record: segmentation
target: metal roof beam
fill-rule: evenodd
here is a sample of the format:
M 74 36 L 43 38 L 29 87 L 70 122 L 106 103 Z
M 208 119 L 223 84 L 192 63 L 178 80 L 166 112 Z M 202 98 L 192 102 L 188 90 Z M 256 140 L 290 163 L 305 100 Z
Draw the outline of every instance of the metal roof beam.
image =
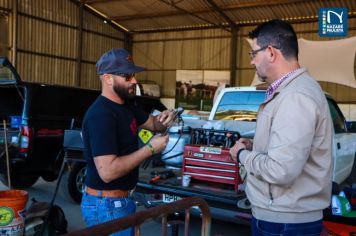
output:
M 264 7 L 275 5 L 290 4 L 304 2 L 310 2 L 310 0 L 268 0 L 264 1 L 261 1 L 247 2 L 236 4 L 229 5 L 222 8 L 224 10 L 228 10 L 243 9 L 247 8 Z
M 134 20 L 150 18 L 156 17 L 160 17 L 173 16 L 185 15 L 188 14 L 184 12 L 170 11 L 168 12 L 164 12 L 151 14 L 142 14 L 142 13 L 135 15 L 117 16 L 110 16 L 110 19 L 113 20 L 121 21 Z M 197 13 L 196 11 L 195 13 Z
M 217 11 L 229 24 L 232 27 L 236 26 L 235 25 L 235 23 L 224 13 L 216 3 L 212 0 L 206 0 L 209 4 L 213 11 Z
M 142 19 L 155 17 L 176 16 L 190 14 L 202 14 L 212 12 L 208 9 L 202 9 L 196 10 L 189 12 L 183 9 L 185 11 L 181 11 L 177 9 L 179 11 L 174 11 L 158 13 L 146 14 L 129 15 L 123 16 L 111 16 L 110 19 L 115 20 L 121 21 L 132 20 Z M 275 5 L 290 4 L 302 2 L 307 2 L 310 0 L 267 0 L 264 2 L 249 2 L 230 5 L 220 7 L 220 10 L 234 10 L 250 8 L 259 7 L 265 7 Z M 160 1 L 170 5 L 172 6 L 176 6 L 175 4 L 169 3 L 162 0 L 160 0 Z M 97 0 L 86 0 L 89 1 L 99 1 Z M 114 1 L 116 0 L 112 0 L 110 1 Z
M 190 12 L 184 9 L 179 7 L 173 2 L 165 0 L 158 0 L 160 1 L 168 5 L 169 5 L 177 10 L 185 13 L 186 14 L 190 15 L 210 24 L 216 26 L 225 30 L 229 32 L 232 32 L 224 26 L 220 24 L 217 24 L 206 19 L 202 17 L 201 17 L 195 13 Z
M 124 1 L 122 0 L 80 0 L 80 2 L 84 4 L 99 3 L 115 2 Z

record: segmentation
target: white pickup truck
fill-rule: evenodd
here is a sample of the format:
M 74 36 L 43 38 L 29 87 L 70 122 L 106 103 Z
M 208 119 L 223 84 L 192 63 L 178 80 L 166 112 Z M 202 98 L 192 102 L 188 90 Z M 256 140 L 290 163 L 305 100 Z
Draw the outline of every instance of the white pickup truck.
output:
M 237 87 L 235 88 L 225 88 L 219 93 L 211 111 L 208 120 L 190 119 L 184 119 L 184 127 L 176 126 L 171 128 L 170 136 L 170 140 L 162 156 L 165 166 L 151 167 L 141 170 L 140 177 L 136 193 L 137 200 L 143 203 L 148 207 L 154 206 L 158 204 L 170 202 L 183 197 L 194 196 L 198 196 L 204 198 L 208 203 L 212 212 L 213 217 L 235 222 L 243 223 L 247 223 L 251 217 L 248 200 L 247 200 L 242 187 L 237 190 L 223 184 L 219 184 L 201 181 L 193 181 L 189 187 L 182 187 L 181 183 L 183 151 L 184 145 L 194 143 L 199 139 L 207 139 L 204 144 L 211 146 L 228 148 L 227 144 L 232 145 L 233 142 L 221 141 L 221 135 L 213 130 L 219 130 L 238 131 L 242 137 L 253 138 L 258 108 L 265 98 L 265 90 L 260 90 L 253 87 Z M 349 132 L 349 128 L 355 123 L 347 123 L 342 113 L 334 100 L 327 94 L 326 94 L 334 126 L 333 155 L 333 181 L 338 184 L 347 183 L 349 184 L 356 183 L 356 133 Z M 200 133 L 198 138 L 193 137 L 189 127 L 196 128 L 206 129 L 207 131 L 204 138 Z M 152 177 L 163 173 L 160 180 L 152 182 Z M 171 170 L 175 174 L 165 175 L 167 169 Z
M 333 181 L 339 184 L 343 183 L 349 177 L 350 182 L 352 181 L 356 183 L 356 164 L 355 160 L 356 154 L 356 133 L 351 133 L 347 124 L 351 124 L 346 121 L 341 111 L 336 103 L 330 95 L 326 94 L 327 99 L 334 127 L 333 152 Z M 209 116 L 209 120 L 236 120 L 255 121 L 259 105 L 262 103 L 265 97 L 265 90 L 256 90 L 256 87 L 239 87 L 235 88 L 225 88 L 219 95 L 215 103 Z M 251 136 L 253 132 L 246 134 L 242 133 L 242 136 Z

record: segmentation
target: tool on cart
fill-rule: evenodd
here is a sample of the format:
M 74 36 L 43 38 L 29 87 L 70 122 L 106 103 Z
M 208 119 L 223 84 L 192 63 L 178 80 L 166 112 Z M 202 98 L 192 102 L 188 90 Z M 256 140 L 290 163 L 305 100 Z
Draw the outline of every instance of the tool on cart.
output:
M 240 168 L 238 163 L 232 159 L 229 152 L 229 148 L 240 138 L 240 134 L 237 132 L 233 132 L 224 130 L 204 129 L 193 129 L 192 136 L 192 144 L 188 145 L 185 145 L 184 150 L 183 159 L 182 174 L 191 176 L 191 179 L 213 182 L 224 184 L 233 185 L 235 191 L 237 191 L 239 186 L 242 182 L 239 172 Z
M 181 107 L 176 108 L 178 109 L 173 109 L 173 115 L 174 113 L 173 121 L 174 121 L 183 113 L 184 109 Z M 173 124 L 175 122 L 172 122 L 167 128 L 163 134 L 161 135 L 163 136 L 167 135 L 167 134 L 169 130 Z
M 175 120 L 183 113 L 184 109 L 181 107 L 176 108 L 178 109 L 173 109 L 173 115 L 174 113 L 173 121 L 166 129 L 162 134 L 162 136 L 164 136 L 168 134 L 169 130 L 172 126 Z M 144 161 L 142 165 L 142 168 L 145 169 L 148 167 L 152 160 L 152 157 L 150 157 L 150 158 Z M 169 151 L 165 153 L 171 152 Z M 161 158 L 160 156 L 158 157 Z M 162 154 L 158 154 L 160 155 Z
M 154 176 L 153 177 L 150 181 L 150 183 L 154 183 L 158 181 L 159 180 L 164 179 L 162 180 L 170 178 L 175 176 L 174 172 L 171 170 L 167 170 L 165 171 L 160 172 L 156 172 L 150 173 Z

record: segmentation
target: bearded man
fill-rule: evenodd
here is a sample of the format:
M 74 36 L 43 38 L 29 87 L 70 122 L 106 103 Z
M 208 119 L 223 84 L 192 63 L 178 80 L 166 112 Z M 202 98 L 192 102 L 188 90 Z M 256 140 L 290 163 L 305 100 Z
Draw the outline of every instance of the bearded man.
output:
M 147 114 L 136 105 L 133 101 L 137 81 L 134 73 L 140 72 L 145 69 L 135 65 L 129 52 L 124 49 L 112 49 L 102 55 L 96 64 L 96 68 L 101 80 L 102 93 L 90 107 L 86 113 L 83 123 L 82 131 L 85 150 L 84 155 L 87 162 L 87 170 L 85 183 L 86 189 L 82 199 L 81 207 L 84 220 L 88 227 L 94 225 L 124 217 L 134 213 L 136 209 L 135 203 L 130 196 L 138 181 L 138 166 L 152 155 L 165 149 L 168 141 L 168 136 L 156 135 L 144 146 L 139 149 L 137 131 L 139 127 L 153 131 L 164 131 L 173 121 L 173 111 L 163 111 L 158 117 Z M 134 229 L 130 228 L 112 235 L 134 235 Z

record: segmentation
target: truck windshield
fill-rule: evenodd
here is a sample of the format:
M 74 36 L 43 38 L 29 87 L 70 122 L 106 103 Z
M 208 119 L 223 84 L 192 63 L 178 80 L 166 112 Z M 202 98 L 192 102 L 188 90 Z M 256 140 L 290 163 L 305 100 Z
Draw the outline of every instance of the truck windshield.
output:
M 0 65 L 0 84 L 11 84 L 16 83 L 16 80 L 14 75 L 11 70 L 7 67 L 2 65 Z
M 224 94 L 219 104 L 215 115 L 214 120 L 229 120 L 252 121 L 256 121 L 257 113 L 260 105 L 265 99 L 265 91 L 248 91 L 244 92 L 242 91 L 237 93 L 236 92 L 229 92 Z

